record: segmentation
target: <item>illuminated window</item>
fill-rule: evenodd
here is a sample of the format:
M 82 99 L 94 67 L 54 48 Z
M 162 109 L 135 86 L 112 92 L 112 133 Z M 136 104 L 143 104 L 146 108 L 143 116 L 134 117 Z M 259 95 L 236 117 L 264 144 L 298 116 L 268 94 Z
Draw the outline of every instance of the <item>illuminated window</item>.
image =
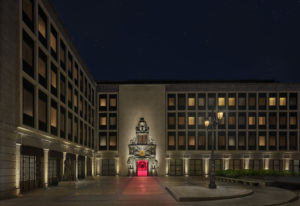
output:
M 170 116 L 169 115 L 168 120 L 169 125 L 175 125 L 175 116 Z
M 76 107 L 77 109 L 78 105 L 78 96 L 77 92 L 75 92 L 74 97 L 74 107 Z
M 178 140 L 178 145 L 181 146 L 185 146 L 185 136 L 181 135 L 179 135 Z
M 100 116 L 100 126 L 106 126 L 107 125 L 106 121 L 107 123 L 107 117 L 102 116 L 101 118 Z
M 50 46 L 52 50 L 56 53 L 57 49 L 57 35 L 55 31 L 54 31 L 52 27 L 50 34 Z
M 190 107 L 194 107 L 195 105 L 195 98 L 193 97 L 189 97 L 188 100 L 188 106 Z
M 100 134 L 100 147 L 106 147 L 107 143 L 107 139 L 105 134 Z
M 276 97 L 269 97 L 269 106 L 276 106 Z
M 279 105 L 282 106 L 286 106 L 287 104 L 287 102 L 286 97 L 280 97 L 279 100 Z
M 203 107 L 205 106 L 205 98 L 203 97 L 199 97 L 198 100 L 198 106 Z
M 138 144 L 147 144 L 147 136 L 145 135 L 139 135 L 138 138 Z
M 219 97 L 218 100 L 218 106 L 225 106 L 225 98 L 223 97 Z
M 266 146 L 266 140 L 265 136 L 261 136 L 260 134 L 259 139 L 259 146 L 262 147 Z
M 50 114 L 51 120 L 50 122 L 51 126 L 56 128 L 57 126 L 57 109 L 55 107 L 51 106 L 51 110 Z
M 266 123 L 266 117 L 264 116 L 260 116 L 259 119 L 259 125 L 265 125 Z
M 110 98 L 109 101 L 110 99 L 109 104 L 110 102 L 110 107 L 116 107 L 117 106 L 117 102 L 116 98 Z
M 46 38 L 46 34 L 47 28 L 45 16 L 40 8 L 39 7 L 38 23 L 38 30 L 40 34 L 41 34 L 43 38 Z
M 173 107 L 175 106 L 175 97 L 169 97 L 168 100 L 168 106 Z
M 39 56 L 38 66 L 39 70 L 39 75 L 43 77 L 44 78 L 46 78 L 46 64 L 45 60 L 44 60 Z
M 178 119 L 178 125 L 185 125 L 185 117 L 183 116 L 179 116 Z
M 253 116 L 249 116 L 249 125 L 255 125 L 255 117 Z
M 99 106 L 102 107 L 106 107 L 106 98 L 100 98 L 99 102 Z
M 235 106 L 235 97 L 229 97 L 228 100 L 228 105 L 231 107 Z
M 229 115 L 228 120 L 229 125 L 235 125 L 236 123 L 236 117 L 234 116 L 230 116 Z
M 115 149 L 115 148 L 117 145 L 117 138 L 115 134 L 110 134 L 109 141 L 109 145 L 110 149 Z
M 194 142 L 196 142 L 195 137 L 194 135 L 190 136 L 189 135 L 188 142 L 188 146 L 195 146 L 196 143 Z
M 56 71 L 52 70 L 51 71 L 51 85 L 53 88 L 57 88 L 57 76 Z
M 169 137 L 168 146 L 173 147 L 175 146 L 175 136 L 173 135 L 169 135 Z
M 228 146 L 235 147 L 236 143 L 235 144 L 236 140 L 236 137 L 231 135 L 228 137 Z
M 114 116 L 110 116 L 109 118 L 109 122 L 111 126 L 115 126 L 117 121 L 116 122 L 116 117 Z
M 199 115 L 198 120 L 199 125 L 204 125 L 205 119 L 205 117 L 201 116 L 200 117 Z
M 297 123 L 297 121 L 296 116 L 290 116 L 289 121 L 290 121 L 290 125 L 296 125 Z
M 195 125 L 195 117 L 188 117 L 188 125 Z
M 32 21 L 33 19 L 33 4 L 32 0 L 24 0 L 22 1 L 23 3 L 23 11 L 26 15 L 28 19 Z

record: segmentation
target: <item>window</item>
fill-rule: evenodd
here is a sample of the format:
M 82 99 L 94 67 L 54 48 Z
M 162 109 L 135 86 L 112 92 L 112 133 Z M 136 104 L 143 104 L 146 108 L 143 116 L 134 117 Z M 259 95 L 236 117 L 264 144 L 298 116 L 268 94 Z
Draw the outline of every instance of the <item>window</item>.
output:
M 173 132 L 169 132 L 168 135 L 168 150 L 175 150 L 176 148 L 176 144 L 175 133 Z
M 194 150 L 196 146 L 196 141 L 195 132 L 189 132 L 188 135 L 188 149 L 190 150 Z
M 69 77 L 72 78 L 73 68 L 73 59 L 72 55 L 69 54 L 67 60 L 67 69 Z
M 196 123 L 195 122 L 195 113 L 189 113 L 188 116 L 188 127 L 192 129 L 195 128 Z
M 60 63 L 61 67 L 65 70 L 66 58 L 66 49 L 65 45 L 62 41 L 61 39 L 60 44 Z
M 265 150 L 266 148 L 266 138 L 265 133 L 264 135 L 263 133 L 259 135 L 259 145 L 258 145 L 260 150 Z
M 264 126 L 266 123 L 266 117 L 264 116 L 259 116 L 259 124 L 260 126 Z
M 74 120 L 74 124 L 72 125 L 74 125 L 73 129 L 74 139 L 75 143 L 78 143 L 78 120 L 76 117 Z
M 175 115 L 177 114 L 173 113 L 168 113 L 168 129 L 175 129 L 176 127 L 176 116 Z
M 290 113 L 289 115 L 289 119 L 290 129 L 296 129 L 297 127 L 297 113 Z
M 209 110 L 214 109 L 215 109 L 216 103 L 216 95 L 214 94 L 208 94 L 208 109 L 211 109 Z
M 105 133 L 99 133 L 99 150 L 106 150 L 107 148 L 107 134 Z
M 238 125 L 239 129 L 245 129 L 246 123 L 246 114 L 244 113 L 239 113 L 238 118 Z
M 256 94 L 250 93 L 252 94 L 248 94 L 248 108 L 251 110 L 256 109 Z
M 178 128 L 180 129 L 184 129 L 185 127 L 185 113 L 178 113 Z
M 259 97 L 259 106 L 265 106 L 266 104 L 266 98 L 264 97 Z
M 30 29 L 33 30 L 33 24 L 34 14 L 33 9 L 34 3 L 33 5 L 33 0 L 23 0 L 22 3 L 23 9 L 22 16 L 23 20 Z
M 198 113 L 198 128 L 200 129 L 204 129 L 205 127 L 205 113 Z
M 68 105 L 71 109 L 72 107 L 72 98 L 73 96 L 72 91 L 72 87 L 70 83 L 68 85 L 68 95 L 67 93 L 68 97 Z
M 265 110 L 266 108 L 266 94 L 264 93 L 260 93 L 259 95 L 258 102 L 260 111 L 261 110 Z
M 55 64 L 51 63 L 51 76 L 50 74 L 51 80 L 51 93 L 56 96 L 57 94 L 57 68 L 53 65 Z
M 289 97 L 289 105 L 290 109 L 294 110 L 297 109 L 297 93 L 291 93 Z
M 46 131 L 47 131 L 47 97 L 43 92 L 39 91 L 38 109 L 38 114 L 39 126 L 39 130 Z
M 47 47 L 47 40 L 46 42 L 47 34 L 47 18 L 45 14 L 39 6 L 38 13 L 39 11 L 38 20 L 38 25 L 39 39 L 44 46 Z
M 38 66 L 38 70 L 39 78 L 38 76 L 39 82 L 40 84 L 46 88 L 47 88 L 47 57 L 40 49 L 39 51 Z
M 30 83 L 24 79 L 23 80 L 23 124 L 29 126 L 34 127 L 34 106 L 35 108 L 34 101 L 34 86 Z
M 109 133 L 109 150 L 116 150 L 117 148 L 117 138 L 116 133 Z
M 236 126 L 236 114 L 234 113 L 229 113 L 228 118 L 228 126 L 230 129 L 234 129 Z
M 280 113 L 279 116 L 279 128 L 281 129 L 285 129 L 287 126 L 287 114 L 285 113 Z
M 175 103 L 176 99 L 175 101 L 175 95 L 169 94 L 168 97 L 168 107 L 171 108 L 175 107 Z
M 287 143 L 285 142 L 287 142 L 286 138 L 287 140 L 286 135 L 286 133 L 284 132 L 280 132 L 279 137 L 279 149 L 282 150 L 286 150 L 286 147 Z
M 115 95 L 110 95 L 109 98 L 109 110 L 115 111 L 117 107 L 117 96 Z
M 254 132 L 249 132 L 248 135 L 248 149 L 251 150 L 255 150 L 256 148 L 256 133 Z
M 277 117 L 276 119 L 277 114 L 275 113 L 269 113 L 269 128 L 272 129 L 276 129 L 277 125 Z
M 186 105 L 185 100 L 185 94 L 178 94 L 178 110 L 184 110 L 185 108 L 185 103 Z
M 225 133 L 224 132 L 220 132 L 218 136 L 218 148 L 219 150 L 223 150 L 226 149 L 226 140 Z
M 185 148 L 185 133 L 181 132 L 179 132 L 178 135 L 178 149 L 180 150 L 184 150 Z
M 107 119 L 106 114 L 100 114 L 99 117 L 99 128 L 102 129 L 106 129 L 107 125 Z
M 80 116 L 83 117 L 83 99 L 81 95 L 80 97 L 80 110 L 79 108 L 80 112 Z
M 117 127 L 117 117 L 115 113 L 110 113 L 109 116 L 109 129 L 116 129 Z
M 221 107 L 225 107 L 225 97 L 218 97 L 218 106 Z
M 280 97 L 279 102 L 279 106 L 281 106 L 285 107 L 287 105 L 286 98 L 287 97 Z
M 235 100 L 236 102 L 235 97 L 229 97 L 228 100 L 228 106 L 231 107 L 235 107 Z
M 80 121 L 80 141 L 79 141 L 82 146 L 83 144 L 84 139 L 84 135 L 83 132 L 84 134 L 83 129 L 83 123 L 84 122 Z
M 270 132 L 269 135 L 269 150 L 276 150 L 277 149 L 276 146 L 276 132 Z
M 270 93 L 269 96 L 269 108 L 271 109 L 275 109 L 276 107 L 276 103 L 277 99 L 276 98 L 277 94 L 275 93 Z
M 201 110 L 205 109 L 206 102 L 205 101 L 205 94 L 201 93 L 202 94 L 198 94 L 198 109 Z
M 56 60 L 57 57 L 57 33 L 53 27 L 51 26 L 50 38 L 50 42 L 51 54 Z
M 228 149 L 231 150 L 235 150 L 236 148 L 236 137 L 235 133 L 229 132 L 228 135 Z
M 75 90 L 74 95 L 73 101 L 74 100 L 73 102 L 75 110 L 75 112 L 77 112 L 78 106 L 78 92 L 76 91 Z
M 243 94 L 238 94 L 238 103 L 239 109 L 246 109 L 246 94 L 242 93 Z
M 78 84 L 78 65 L 79 64 L 75 63 L 74 72 L 74 79 L 76 84 Z
M 195 105 L 195 98 L 193 97 L 189 97 L 188 100 L 188 106 L 190 107 L 194 107 Z
M 51 134 L 56 135 L 57 135 L 57 103 L 53 101 L 51 101 L 50 119 L 51 133 Z
M 106 111 L 107 105 L 107 95 L 103 94 L 99 95 L 99 110 L 104 111 Z
M 73 120 L 72 120 L 73 118 L 71 113 L 68 113 L 68 140 L 71 141 L 73 140 Z M 85 126 L 85 133 L 86 131 L 86 124 Z M 87 135 L 84 136 L 87 138 Z
M 60 77 L 60 98 L 63 103 L 65 103 L 66 91 L 66 83 L 65 78 L 62 74 L 61 72 Z
M 255 127 L 255 116 L 249 116 L 248 119 L 249 126 L 253 126 L 254 125 Z
M 205 149 L 205 132 L 199 132 L 198 135 L 198 149 Z
M 298 146 L 297 141 L 297 133 L 295 132 L 290 132 L 290 141 L 289 146 L 290 144 L 290 150 L 297 150 L 297 144 Z
M 241 150 L 245 150 L 246 146 L 246 136 L 245 132 L 239 132 L 238 137 L 238 149 Z
M 23 71 L 25 72 L 32 77 L 34 77 L 34 57 L 34 43 L 33 41 L 25 31 L 23 31 L 22 51 L 22 57 L 23 67 Z
M 65 138 L 66 124 L 66 117 L 65 110 L 62 106 L 60 109 L 60 136 L 63 138 Z

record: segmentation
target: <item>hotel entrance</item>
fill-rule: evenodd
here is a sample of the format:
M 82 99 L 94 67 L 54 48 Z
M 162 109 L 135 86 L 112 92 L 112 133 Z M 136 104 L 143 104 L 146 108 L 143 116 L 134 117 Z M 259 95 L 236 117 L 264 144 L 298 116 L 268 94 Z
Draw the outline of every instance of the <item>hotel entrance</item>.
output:
M 148 161 L 146 160 L 138 160 L 137 163 L 137 176 L 147 176 L 148 174 Z

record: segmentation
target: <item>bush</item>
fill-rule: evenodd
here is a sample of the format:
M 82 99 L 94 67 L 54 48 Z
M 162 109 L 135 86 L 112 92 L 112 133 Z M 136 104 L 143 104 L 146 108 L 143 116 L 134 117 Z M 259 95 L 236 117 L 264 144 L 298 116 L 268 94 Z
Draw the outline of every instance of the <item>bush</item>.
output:
M 247 169 L 249 170 L 243 169 L 245 170 L 221 170 L 216 172 L 216 175 L 219 176 L 227 177 L 232 178 L 237 178 L 247 176 L 300 176 L 300 172 L 281 171 L 267 170 L 253 170 Z

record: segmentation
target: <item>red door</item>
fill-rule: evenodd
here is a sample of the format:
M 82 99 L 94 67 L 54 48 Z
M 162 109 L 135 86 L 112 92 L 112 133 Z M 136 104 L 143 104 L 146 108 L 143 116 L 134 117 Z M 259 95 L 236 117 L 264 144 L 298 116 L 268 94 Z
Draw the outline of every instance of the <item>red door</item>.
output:
M 137 176 L 147 176 L 147 171 L 148 169 L 147 164 L 147 160 L 138 160 L 137 163 Z

